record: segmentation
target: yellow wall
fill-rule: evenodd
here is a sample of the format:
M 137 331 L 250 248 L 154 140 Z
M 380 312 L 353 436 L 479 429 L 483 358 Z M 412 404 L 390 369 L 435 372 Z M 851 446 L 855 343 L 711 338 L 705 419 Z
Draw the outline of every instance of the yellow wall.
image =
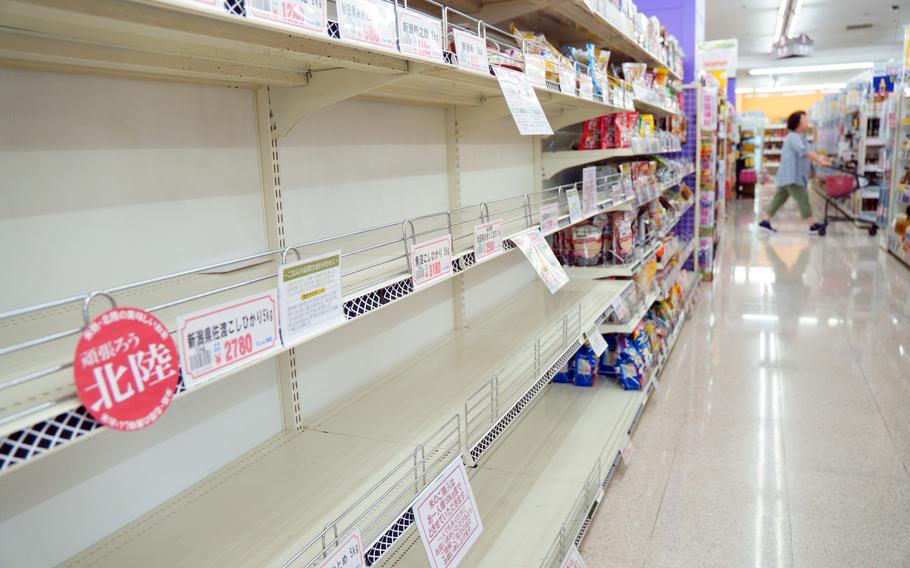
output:
M 811 94 L 789 95 L 774 94 L 766 96 L 754 95 L 738 95 L 736 107 L 737 112 L 756 111 L 764 111 L 767 120 L 774 122 L 785 121 L 789 114 L 798 110 L 808 111 L 814 104 L 823 98 L 824 94 Z

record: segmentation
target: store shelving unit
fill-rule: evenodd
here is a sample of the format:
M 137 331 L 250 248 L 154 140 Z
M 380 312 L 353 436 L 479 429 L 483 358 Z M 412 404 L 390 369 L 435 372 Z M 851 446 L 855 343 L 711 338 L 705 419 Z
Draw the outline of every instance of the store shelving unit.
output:
M 631 148 L 624 148 L 597 150 L 567 150 L 542 153 L 542 177 L 547 180 L 568 169 L 585 165 L 623 158 L 646 158 L 647 156 L 679 152 L 679 145 L 666 148 L 656 146 L 652 149 L 643 148 L 637 151 Z
M 910 268 L 910 244 L 908 244 L 905 221 L 910 204 L 910 98 L 907 91 L 896 93 L 895 105 L 896 123 L 894 130 L 892 155 L 894 165 L 890 182 L 892 190 L 885 214 L 884 230 L 881 239 L 881 244 L 891 254 Z

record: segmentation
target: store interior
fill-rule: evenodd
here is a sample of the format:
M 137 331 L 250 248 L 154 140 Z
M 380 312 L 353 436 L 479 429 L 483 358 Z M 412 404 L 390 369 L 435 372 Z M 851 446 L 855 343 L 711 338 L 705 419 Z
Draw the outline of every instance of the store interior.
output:
M 910 554 L 910 2 L 650 0 L 0 0 L 0 147 L 2 278 L 0 317 L 0 567 L 552 568 L 909 566 Z M 792 196 L 771 218 L 765 214 L 780 190 Z M 800 212 L 795 186 L 809 197 L 811 217 Z

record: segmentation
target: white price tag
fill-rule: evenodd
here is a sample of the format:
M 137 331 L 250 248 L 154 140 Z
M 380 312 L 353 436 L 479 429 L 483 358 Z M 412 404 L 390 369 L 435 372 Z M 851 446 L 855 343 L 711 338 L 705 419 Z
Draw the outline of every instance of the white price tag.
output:
M 359 531 L 355 529 L 334 551 L 319 564 L 319 568 L 365 568 L 366 566 L 362 541 Z
M 180 363 L 186 388 L 191 389 L 263 353 L 279 347 L 278 310 L 277 292 L 273 290 L 177 317 L 177 338 L 179 346 Z
M 397 36 L 395 10 L 393 5 L 383 0 L 336 0 L 340 38 L 380 47 L 391 50 L 396 50 L 396 44 Z
M 257 0 L 247 3 L 247 16 L 253 19 L 262 19 L 312 31 L 325 33 L 327 24 L 326 0 Z
M 432 568 L 449 568 L 458 566 L 483 530 L 483 526 L 465 468 L 461 457 L 456 457 L 434 482 L 423 490 L 413 503 L 412 507 L 419 534 Z
M 556 203 L 540 206 L 540 230 L 544 233 L 550 233 L 558 229 L 559 225 L 558 220 L 558 204 Z
M 311 335 L 334 325 L 344 322 L 341 286 L 341 252 L 337 251 L 331 253 L 281 265 L 278 271 L 278 289 L 280 312 L 279 322 L 284 344 L 289 345 L 290 341 L 305 335 Z
M 611 189 L 612 191 L 612 199 L 613 205 L 617 205 L 625 201 L 625 192 L 623 187 L 621 183 L 614 183 Z
M 503 253 L 503 220 L 497 220 L 493 222 L 474 226 L 474 249 L 476 262 L 482 262 Z
M 496 66 L 494 72 L 518 130 L 523 135 L 551 135 L 553 131 L 535 93 L 525 74 L 512 70 Z
M 560 66 L 559 77 L 560 89 L 562 93 L 569 94 L 577 96 L 577 81 L 576 74 L 574 67 Z
M 579 87 L 579 91 L 578 96 L 586 99 L 593 100 L 594 96 L 593 81 L 591 77 L 583 73 L 577 75 Z
M 587 568 L 587 567 L 574 542 L 570 547 L 559 568 Z
M 478 36 L 461 30 L 455 30 L 453 34 L 458 65 L 460 69 L 477 72 L 485 75 L 489 75 L 489 66 L 485 41 Z
M 526 53 L 524 54 L 525 66 L 525 73 L 530 83 L 536 86 L 546 87 L 546 65 L 542 56 L 537 54 Z
M 582 196 L 582 208 L 585 215 L 597 212 L 597 195 L 596 166 L 591 166 L 583 169 Z
M 551 248 L 538 229 L 534 228 L 515 236 L 511 240 L 523 253 L 537 273 L 547 286 L 550 292 L 555 293 L 570 280 L 564 269 L 556 258 Z
M 612 306 L 614 313 L 616 316 L 616 321 L 621 322 L 627 321 L 631 314 L 629 308 L 628 304 L 624 298 L 620 296 L 612 302 Z
M 631 462 L 633 455 L 634 449 L 630 437 L 627 436 L 625 442 L 621 451 L 622 460 L 625 466 L 629 466 Z
M 452 243 L 451 234 L 415 245 L 411 248 L 411 271 L 415 289 L 429 285 L 452 275 L 452 266 L 451 262 L 452 250 Z
M 565 193 L 568 205 L 571 225 L 581 222 L 583 218 L 582 208 L 577 189 L 573 187 L 566 190 Z
M 420 56 L 438 60 L 443 60 L 441 21 L 431 17 L 411 10 L 401 9 L 399 13 L 399 45 L 402 53 Z
M 599 358 L 607 349 L 607 342 L 599 331 L 596 328 L 595 330 L 589 331 L 585 334 L 591 347 Z

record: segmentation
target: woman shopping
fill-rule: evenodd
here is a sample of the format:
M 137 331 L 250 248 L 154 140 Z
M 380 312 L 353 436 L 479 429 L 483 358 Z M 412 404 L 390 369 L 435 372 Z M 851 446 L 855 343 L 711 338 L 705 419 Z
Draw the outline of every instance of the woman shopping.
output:
M 810 162 L 824 166 L 831 166 L 831 160 L 811 150 L 804 134 L 808 128 L 808 117 L 804 111 L 798 111 L 791 114 L 787 120 L 788 133 L 784 140 L 781 152 L 781 161 L 775 181 L 777 190 L 759 226 L 770 231 L 777 231 L 771 225 L 770 220 L 785 202 L 792 197 L 799 207 L 802 218 L 810 223 L 809 234 L 816 234 L 824 226 L 813 219 L 807 188 L 810 170 Z

